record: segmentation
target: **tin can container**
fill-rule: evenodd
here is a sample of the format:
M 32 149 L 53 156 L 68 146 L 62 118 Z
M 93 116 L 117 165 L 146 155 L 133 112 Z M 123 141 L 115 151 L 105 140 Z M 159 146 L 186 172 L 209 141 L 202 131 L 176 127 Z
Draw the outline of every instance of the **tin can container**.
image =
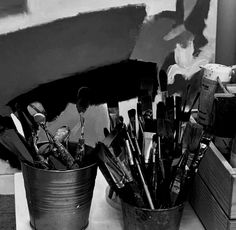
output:
M 22 170 L 27 201 L 30 217 L 30 224 L 33 229 L 42 230 L 80 230 L 84 229 L 88 226 L 88 222 L 91 204 L 97 171 L 97 163 L 92 163 L 85 167 L 71 170 L 46 170 L 33 167 L 26 164 L 22 163 Z
M 172 208 L 164 209 L 157 209 L 153 210 L 149 209 L 135 207 L 123 201 L 121 201 L 123 217 L 124 226 L 124 230 L 151 230 L 149 229 L 156 230 L 179 230 L 181 220 L 184 208 L 184 203 L 179 205 Z

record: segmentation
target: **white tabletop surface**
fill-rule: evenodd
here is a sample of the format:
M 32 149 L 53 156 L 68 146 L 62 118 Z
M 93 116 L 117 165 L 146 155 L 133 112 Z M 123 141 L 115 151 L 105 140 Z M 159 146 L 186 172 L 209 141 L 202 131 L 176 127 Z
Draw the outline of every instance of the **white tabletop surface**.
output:
M 121 212 L 114 208 L 109 205 L 106 200 L 105 192 L 107 185 L 107 183 L 104 178 L 99 169 L 98 171 L 92 203 L 90 214 L 89 223 L 89 227 L 85 230 L 109 230 L 107 229 L 115 230 L 122 230 L 122 217 Z M 15 196 L 16 218 L 16 230 L 32 230 L 29 224 L 29 214 L 26 199 L 22 173 L 15 173 Z M 198 218 L 195 214 L 190 205 L 186 203 L 184 210 L 183 216 L 181 221 L 180 230 L 205 230 Z

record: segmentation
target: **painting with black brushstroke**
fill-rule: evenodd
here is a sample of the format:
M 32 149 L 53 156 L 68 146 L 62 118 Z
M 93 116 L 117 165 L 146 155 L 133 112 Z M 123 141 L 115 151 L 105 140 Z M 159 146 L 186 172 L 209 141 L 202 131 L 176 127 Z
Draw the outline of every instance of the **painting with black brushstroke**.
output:
M 132 54 L 132 58 L 155 62 L 157 63 L 159 69 L 165 69 L 168 75 L 168 90 L 170 94 L 178 94 L 184 96 L 188 84 L 192 84 L 191 85 L 188 101 L 189 106 L 200 88 L 201 72 L 200 66 L 215 61 L 215 55 L 216 28 L 217 12 L 217 0 L 176 0 L 173 4 L 174 10 L 164 10 L 147 18 L 143 26 L 142 31 L 138 39 L 134 50 Z
M 27 11 L 27 0 L 0 0 L 0 18 L 5 17 L 11 15 L 19 14 L 28 12 Z

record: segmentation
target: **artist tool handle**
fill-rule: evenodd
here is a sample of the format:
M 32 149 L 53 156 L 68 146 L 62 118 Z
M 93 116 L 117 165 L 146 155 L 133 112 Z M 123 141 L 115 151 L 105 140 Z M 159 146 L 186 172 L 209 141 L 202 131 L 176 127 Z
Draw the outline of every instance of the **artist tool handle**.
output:
M 151 181 L 151 186 L 152 196 L 155 203 L 156 204 L 157 204 L 158 198 L 158 188 L 159 190 L 158 186 L 161 184 L 162 180 L 159 180 L 158 173 L 159 175 L 159 170 L 160 168 L 156 161 L 157 158 L 156 153 L 157 152 L 153 152 L 152 157 L 152 164 Z
M 161 142 L 161 138 L 159 135 L 158 140 L 158 153 L 159 163 L 163 179 L 165 179 L 165 170 L 163 161 L 162 157 Z
M 143 165 L 144 167 L 145 163 L 144 160 L 145 162 L 145 160 L 143 155 L 141 151 L 136 137 L 133 138 L 133 139 L 135 150 L 136 154 L 137 152 L 137 157 L 142 167 Z
M 121 169 L 125 175 L 126 176 L 126 180 L 129 182 L 132 182 L 133 180 L 132 172 L 131 171 L 124 161 L 121 161 L 118 157 L 117 160 L 118 165 Z
M 62 161 L 66 166 L 68 169 L 72 169 L 79 168 L 79 166 L 75 161 L 75 160 L 69 152 L 63 145 L 62 143 L 61 143 L 57 140 L 54 137 L 47 129 L 45 125 L 41 124 L 41 126 L 45 131 L 45 132 L 49 137 L 51 139 L 51 143 L 54 145 L 57 150 L 58 151 L 54 152 L 55 157 L 56 157 Z
M 164 164 L 162 159 L 159 159 L 159 163 L 160 167 L 163 180 L 164 180 L 166 176 L 165 175 L 165 171 Z
M 126 134 L 125 144 L 126 146 L 126 150 L 128 155 L 128 159 L 131 172 L 134 178 L 136 178 L 138 181 L 140 178 L 139 173 L 137 169 L 137 165 L 135 161 L 135 155 L 134 157 L 135 149 L 135 148 L 130 137 L 128 132 L 126 131 L 128 130 L 125 130 Z
M 181 169 L 177 168 L 176 176 L 175 176 L 170 185 L 170 197 L 172 206 L 174 206 L 175 205 L 181 190 L 182 184 L 183 173 Z
M 134 165 L 134 161 L 131 149 L 130 144 L 128 139 L 126 140 L 125 141 L 126 147 L 128 155 L 129 164 L 132 166 Z
M 145 194 L 147 198 L 150 208 L 153 210 L 155 209 L 154 206 L 149 190 L 144 178 L 143 174 L 141 170 L 141 168 L 137 159 L 135 157 L 135 163 L 136 163 L 140 178 L 142 182 L 143 187 L 145 192 Z
M 131 152 L 135 152 L 135 148 L 131 138 L 128 131 L 126 129 L 126 133 L 129 144 L 130 144 Z
M 122 188 L 118 190 L 118 193 L 121 199 L 122 199 L 129 202 L 130 203 L 134 204 L 134 206 L 142 208 L 145 208 L 146 206 L 146 204 L 143 198 L 139 188 L 136 182 L 134 181 L 130 182 L 124 184 L 126 185 Z
M 79 166 L 75 161 L 75 160 L 66 148 L 58 141 L 54 139 L 53 139 L 55 147 L 56 147 L 58 154 L 58 158 L 62 160 L 62 162 L 66 165 L 68 169 L 72 169 L 79 168 Z
M 119 190 L 120 189 L 122 188 L 125 187 L 125 179 L 126 179 L 124 174 L 120 171 L 115 169 L 114 164 L 110 163 L 112 162 L 109 162 L 109 161 L 105 163 L 106 168 L 111 177 L 113 182 Z
M 110 166 L 112 162 L 113 169 L 117 168 L 117 172 L 119 172 L 123 175 L 125 176 L 125 180 L 126 182 L 130 182 L 133 181 L 133 178 L 131 170 L 128 166 L 126 162 L 124 161 L 126 160 L 122 160 L 118 157 L 114 156 L 114 154 L 110 151 L 109 147 L 106 152 L 106 156 L 110 163 L 109 162 Z
M 166 99 L 168 96 L 168 91 L 162 91 L 160 92 L 161 100 L 164 104 L 166 104 Z
M 75 156 L 76 162 L 77 160 L 80 164 L 83 160 L 83 158 L 85 154 L 85 142 L 84 138 L 79 138 L 78 142 L 77 143 Z

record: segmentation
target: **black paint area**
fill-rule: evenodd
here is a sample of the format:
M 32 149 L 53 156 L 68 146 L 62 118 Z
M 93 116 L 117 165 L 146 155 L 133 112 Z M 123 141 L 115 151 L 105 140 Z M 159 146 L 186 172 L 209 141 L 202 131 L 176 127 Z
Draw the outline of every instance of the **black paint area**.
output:
M 63 79 L 40 85 L 40 86 L 12 100 L 9 104 L 14 111 L 16 104 L 22 108 L 25 109 L 30 102 L 38 101 L 42 103 L 47 113 L 48 122 L 54 120 L 66 107 L 67 103 L 76 103 L 76 99 L 79 88 L 85 86 L 91 89 L 91 105 L 98 105 L 104 103 L 113 103 L 130 99 L 138 96 L 150 94 L 154 98 L 157 91 L 157 74 L 156 63 L 145 62 L 133 60 L 122 61 L 122 62 L 94 69 L 84 73 L 77 73 Z

